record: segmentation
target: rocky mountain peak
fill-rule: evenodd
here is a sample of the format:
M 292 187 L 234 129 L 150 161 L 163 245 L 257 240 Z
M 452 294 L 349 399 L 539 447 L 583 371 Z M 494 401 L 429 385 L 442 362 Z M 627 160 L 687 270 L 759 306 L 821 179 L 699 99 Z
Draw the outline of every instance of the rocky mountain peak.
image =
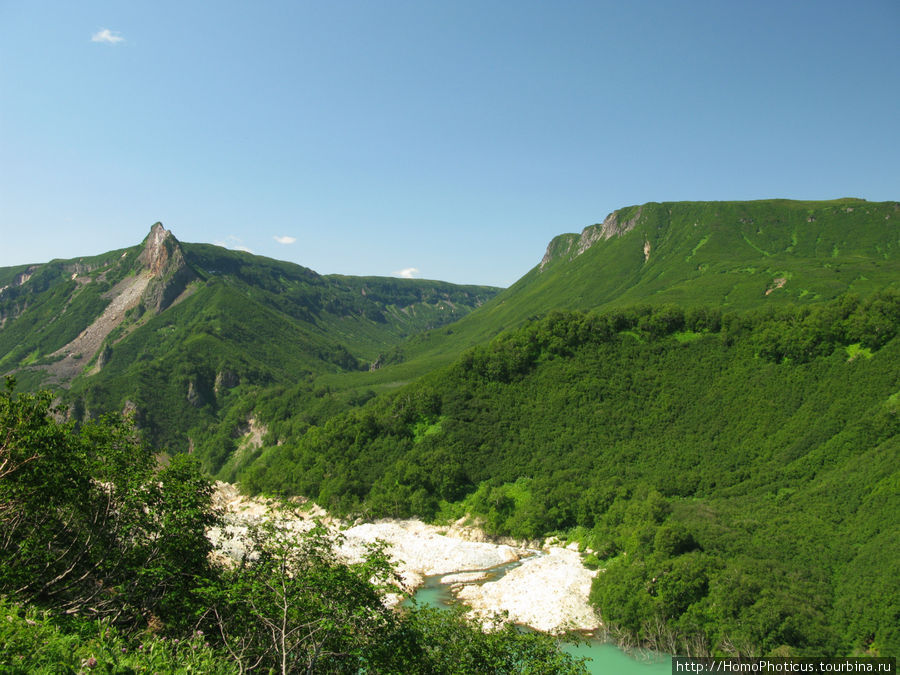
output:
M 157 221 L 144 241 L 144 248 L 138 259 L 143 269 L 150 273 L 152 280 L 144 293 L 144 300 L 146 305 L 153 308 L 157 313 L 168 307 L 196 276 L 186 261 L 180 244 L 173 234 Z
M 153 276 L 158 276 L 165 268 L 171 257 L 172 250 L 180 247 L 171 232 L 165 229 L 161 222 L 155 222 L 144 242 L 144 249 L 139 256 L 139 260 L 145 268 L 149 270 Z

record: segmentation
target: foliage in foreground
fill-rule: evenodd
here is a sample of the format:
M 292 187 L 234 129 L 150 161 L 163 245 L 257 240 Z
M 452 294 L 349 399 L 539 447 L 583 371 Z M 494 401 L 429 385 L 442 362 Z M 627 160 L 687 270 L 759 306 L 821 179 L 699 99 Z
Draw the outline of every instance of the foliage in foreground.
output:
M 167 466 L 160 468 L 126 421 L 110 417 L 81 427 L 55 420 L 48 394 L 16 395 L 11 380 L 0 396 L 0 668 L 7 672 L 167 672 L 224 673 L 251 670 L 316 673 L 509 673 L 584 672 L 579 662 L 560 652 L 553 637 L 518 632 L 512 625 L 487 634 L 458 614 L 415 608 L 401 614 L 384 608 L 382 593 L 394 574 L 384 551 L 374 546 L 359 564 L 345 565 L 336 555 L 334 538 L 320 526 L 302 534 L 273 522 L 252 528 L 239 561 L 213 565 L 207 528 L 224 524 L 210 504 L 211 485 L 190 456 L 177 457 Z
M 191 606 L 193 579 L 210 574 L 208 557 L 211 547 L 204 534 L 215 518 L 208 504 L 212 490 L 189 456 L 176 457 L 168 466 L 159 468 L 151 450 L 138 441 L 133 428 L 122 418 L 108 418 L 79 427 L 53 420 L 50 393 L 16 396 L 9 380 L 0 398 L 0 592 L 62 614 L 109 618 L 118 623 L 160 622 L 183 627 L 191 618 L 183 613 Z
M 0 672 L 17 673 L 136 672 L 226 674 L 239 672 L 238 665 L 211 645 L 208 638 L 198 631 L 183 639 L 166 637 L 147 632 L 137 633 L 124 632 L 104 620 L 82 621 L 61 621 L 50 612 L 38 610 L 35 606 L 0 600 Z

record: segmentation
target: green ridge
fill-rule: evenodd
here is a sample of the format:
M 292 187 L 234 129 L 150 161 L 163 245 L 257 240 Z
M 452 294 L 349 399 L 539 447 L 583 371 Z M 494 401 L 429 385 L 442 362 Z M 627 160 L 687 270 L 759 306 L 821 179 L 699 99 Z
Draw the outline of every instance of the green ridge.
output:
M 170 236 L 164 242 L 170 268 L 151 282 L 141 301 L 108 336 L 96 356 L 82 355 L 85 366 L 73 379 L 60 379 L 52 367 L 64 357 L 52 355 L 83 332 L 105 311 L 116 283 L 148 272 L 140 255 L 144 245 L 96 256 L 0 270 L 0 282 L 7 287 L 0 294 L 0 372 L 13 374 L 24 388 L 55 387 L 76 419 L 129 408 L 135 410 L 137 422 L 151 443 L 172 453 L 198 449 L 209 470 L 217 470 L 233 449 L 233 433 L 242 422 L 235 410 L 242 396 L 254 396 L 271 387 L 310 382 L 322 374 L 362 370 L 391 358 L 398 343 L 408 336 L 452 322 L 492 297 L 500 289 L 457 285 L 435 281 L 367 277 L 323 276 L 297 265 L 204 244 L 182 244 Z M 157 314 L 154 303 L 166 307 Z
M 892 202 L 871 203 L 853 198 L 828 201 L 765 200 L 745 202 L 681 202 L 653 203 L 617 210 L 619 223 L 638 217 L 631 231 L 596 242 L 580 255 L 576 255 L 579 234 L 558 235 L 549 245 L 543 268 L 536 266 L 506 290 L 448 329 L 415 337 L 402 347 L 407 362 L 366 377 L 353 375 L 328 378 L 331 386 L 386 386 L 393 382 L 408 382 L 437 366 L 448 364 L 465 349 L 485 341 L 532 318 L 557 309 L 592 310 L 641 304 L 658 305 L 673 303 L 683 307 L 714 306 L 737 310 L 762 306 L 824 302 L 848 292 L 866 295 L 886 287 L 900 288 L 900 204 Z M 776 278 L 784 276 L 789 280 L 782 288 L 766 294 Z M 651 244 L 649 261 L 644 258 L 645 241 Z M 602 225 L 592 225 L 585 232 L 597 231 Z M 840 256 L 831 256 L 836 245 Z M 762 275 L 758 270 L 777 270 Z
M 591 596 L 608 624 L 626 639 L 666 649 L 766 655 L 895 654 L 900 651 L 897 530 L 897 383 L 900 379 L 900 270 L 899 203 L 846 199 L 830 201 L 675 202 L 626 207 L 581 233 L 555 236 L 540 263 L 507 290 L 419 281 L 320 275 L 298 266 L 205 245 L 167 243 L 169 266 L 149 295 L 109 337 L 82 375 L 54 383 L 55 354 L 101 314 L 116 283 L 141 273 L 141 246 L 87 258 L 0 270 L 0 371 L 13 372 L 26 389 L 52 384 L 76 421 L 131 407 L 144 436 L 169 453 L 192 449 L 206 471 L 255 491 L 311 496 L 336 512 L 455 519 L 469 513 L 493 533 L 535 538 L 550 534 L 577 541 L 601 570 Z M 251 419 L 265 431 L 258 449 L 240 439 Z

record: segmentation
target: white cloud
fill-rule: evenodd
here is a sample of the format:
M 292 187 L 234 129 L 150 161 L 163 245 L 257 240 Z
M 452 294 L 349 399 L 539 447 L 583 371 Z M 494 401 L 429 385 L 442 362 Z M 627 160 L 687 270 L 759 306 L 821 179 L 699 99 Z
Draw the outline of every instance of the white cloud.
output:
M 296 242 L 296 238 L 291 236 L 275 236 L 273 237 L 278 243 L 286 245 L 292 244 Z
M 111 31 L 105 28 L 91 35 L 91 42 L 103 43 L 115 45 L 125 40 L 118 31 Z
M 221 247 L 244 252 L 253 253 L 252 250 L 243 244 L 242 239 L 233 235 L 228 235 L 225 240 L 215 240 L 213 244 Z
M 418 268 L 412 267 L 395 272 L 394 271 L 394 275 L 403 278 L 414 278 L 414 275 L 419 273 Z

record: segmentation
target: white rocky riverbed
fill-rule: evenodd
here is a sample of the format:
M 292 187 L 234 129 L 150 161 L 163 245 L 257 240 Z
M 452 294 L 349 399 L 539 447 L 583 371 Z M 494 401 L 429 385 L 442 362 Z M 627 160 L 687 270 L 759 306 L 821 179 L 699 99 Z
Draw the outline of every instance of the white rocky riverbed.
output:
M 342 538 L 338 551 L 350 562 L 361 559 L 367 545 L 379 540 L 385 541 L 408 593 L 420 588 L 426 577 L 442 576 L 441 582 L 450 586 L 454 595 L 472 609 L 472 614 L 488 623 L 493 615 L 506 612 L 509 620 L 544 632 L 559 633 L 567 630 L 590 631 L 599 628 L 599 621 L 587 601 L 593 573 L 584 567 L 577 552 L 559 547 L 545 546 L 538 550 L 510 544 L 488 542 L 479 529 L 457 524 L 449 528 L 429 525 L 417 520 L 383 520 L 351 526 L 328 515 L 316 505 L 306 504 L 305 511 L 288 516 L 278 514 L 277 502 L 241 496 L 233 485 L 218 483 L 215 502 L 224 509 L 227 533 L 214 528 L 208 535 L 222 554 L 236 560 L 243 552 L 240 536 L 250 523 L 265 518 L 273 518 L 299 532 L 309 529 L 317 517 Z M 490 576 L 485 570 L 522 561 L 496 580 L 484 580 Z
M 505 573 L 499 580 L 482 583 L 454 584 L 451 588 L 458 599 L 472 608 L 474 615 L 486 618 L 497 612 L 505 612 L 509 620 L 543 632 L 560 633 L 568 630 L 595 631 L 600 625 L 596 615 L 587 602 L 594 573 L 583 566 L 580 553 L 559 547 L 548 547 L 543 554 L 524 559 L 521 564 Z

